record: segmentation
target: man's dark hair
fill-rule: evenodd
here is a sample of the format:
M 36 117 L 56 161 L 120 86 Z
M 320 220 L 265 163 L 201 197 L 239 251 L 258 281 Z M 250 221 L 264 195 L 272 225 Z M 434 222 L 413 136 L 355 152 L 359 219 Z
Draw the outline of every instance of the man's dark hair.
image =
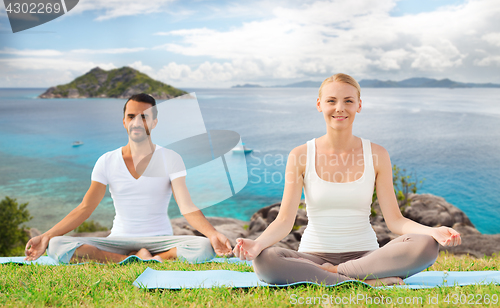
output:
M 156 119 L 158 113 L 155 99 L 151 96 L 145 93 L 139 93 L 141 94 L 136 94 L 131 96 L 127 101 L 124 106 L 123 113 L 124 111 L 124 118 L 127 104 L 129 100 L 145 103 L 151 104 L 152 106 L 153 119 Z

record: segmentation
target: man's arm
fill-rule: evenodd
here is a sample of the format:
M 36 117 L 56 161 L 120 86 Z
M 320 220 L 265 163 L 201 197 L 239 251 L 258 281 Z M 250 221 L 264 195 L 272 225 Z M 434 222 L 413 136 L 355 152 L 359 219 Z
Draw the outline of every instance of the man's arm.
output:
M 191 199 L 190 195 L 185 182 L 185 176 L 174 179 L 171 183 L 173 194 L 183 216 L 185 217 L 189 224 L 209 239 L 217 255 L 225 255 L 232 254 L 232 249 L 228 239 L 222 234 L 215 230 L 214 228 L 199 209 L 195 206 Z
M 36 259 L 42 255 L 45 251 L 51 238 L 63 235 L 73 230 L 83 223 L 92 213 L 98 205 L 104 196 L 106 191 L 106 185 L 92 180 L 90 187 L 84 197 L 82 203 L 69 213 L 69 214 L 53 227 L 42 235 L 30 239 L 26 245 L 25 253 L 26 257 L 25 260 L 31 261 Z

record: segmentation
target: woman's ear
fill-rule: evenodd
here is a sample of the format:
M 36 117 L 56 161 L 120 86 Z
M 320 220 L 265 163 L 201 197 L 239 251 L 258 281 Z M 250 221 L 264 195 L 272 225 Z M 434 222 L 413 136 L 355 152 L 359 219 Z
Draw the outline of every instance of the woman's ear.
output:
M 359 114 L 362 109 L 362 101 L 363 100 L 359 99 L 359 104 L 357 112 L 358 112 Z
M 318 111 L 321 112 L 322 112 L 321 108 L 320 103 L 321 102 L 319 97 L 317 98 L 317 102 L 316 106 Z

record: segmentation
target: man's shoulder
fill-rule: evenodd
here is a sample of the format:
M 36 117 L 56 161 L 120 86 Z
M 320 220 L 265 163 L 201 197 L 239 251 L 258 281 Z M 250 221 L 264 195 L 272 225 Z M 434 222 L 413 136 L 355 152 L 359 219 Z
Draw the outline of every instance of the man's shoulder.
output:
M 177 157 L 182 157 L 177 152 L 168 148 L 160 146 L 161 145 L 156 145 L 155 151 L 159 152 L 160 153 L 164 156 L 168 158 Z
M 98 160 L 104 160 L 106 161 L 110 159 L 116 159 L 120 157 L 122 157 L 122 150 L 121 152 L 122 147 L 121 147 L 114 150 L 109 151 L 101 155 Z

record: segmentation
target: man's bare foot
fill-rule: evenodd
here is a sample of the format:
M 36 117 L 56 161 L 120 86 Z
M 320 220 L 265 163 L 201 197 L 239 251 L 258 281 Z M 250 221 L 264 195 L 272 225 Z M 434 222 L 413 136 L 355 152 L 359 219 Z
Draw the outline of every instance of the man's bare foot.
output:
M 152 254 L 146 249 L 145 248 L 141 248 L 135 255 L 143 260 L 148 260 L 153 258 Z
M 155 255 L 152 259 L 159 261 L 161 264 L 164 260 L 158 255 Z
M 399 285 L 403 285 L 405 284 L 403 280 L 399 277 L 384 277 L 386 278 L 373 279 L 369 279 L 362 281 L 364 282 L 371 285 L 372 286 L 380 286 Z

